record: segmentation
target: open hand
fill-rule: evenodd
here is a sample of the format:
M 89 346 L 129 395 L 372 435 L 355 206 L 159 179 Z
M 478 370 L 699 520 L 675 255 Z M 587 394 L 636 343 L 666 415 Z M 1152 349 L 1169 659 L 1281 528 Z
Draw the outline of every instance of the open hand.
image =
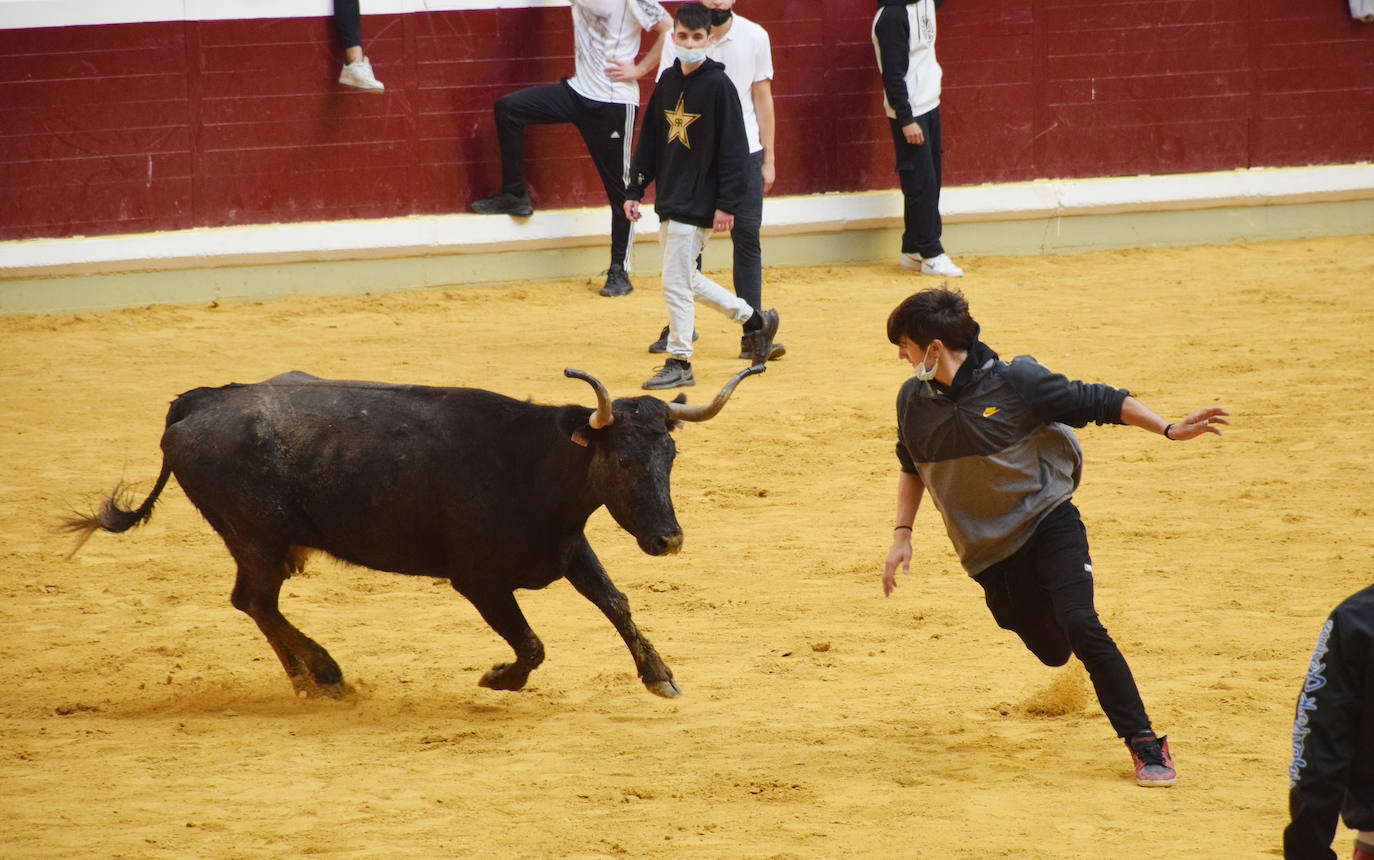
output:
M 1214 425 L 1230 425 L 1226 417 L 1230 413 L 1225 409 L 1218 406 L 1212 406 L 1196 411 L 1180 421 L 1172 424 L 1169 430 L 1169 439 L 1176 441 L 1181 441 L 1191 439 L 1206 433 L 1212 433 L 1218 436 L 1222 435 L 1220 428 Z

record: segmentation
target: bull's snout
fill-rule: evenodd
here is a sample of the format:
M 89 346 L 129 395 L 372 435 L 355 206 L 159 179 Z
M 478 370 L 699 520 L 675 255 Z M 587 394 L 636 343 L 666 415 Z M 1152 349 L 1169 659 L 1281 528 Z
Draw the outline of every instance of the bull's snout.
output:
M 652 556 L 660 556 L 668 554 L 674 554 L 680 551 L 684 539 L 681 530 L 670 534 L 653 536 L 641 544 L 644 551 Z

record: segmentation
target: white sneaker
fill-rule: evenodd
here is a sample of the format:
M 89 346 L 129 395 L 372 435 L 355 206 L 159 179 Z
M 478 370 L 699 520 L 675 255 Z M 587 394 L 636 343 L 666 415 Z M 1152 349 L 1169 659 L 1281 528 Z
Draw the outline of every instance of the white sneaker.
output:
M 903 268 L 917 270 L 922 274 L 949 277 L 959 277 L 963 275 L 963 271 L 952 262 L 947 254 L 943 253 L 931 258 L 923 258 L 916 254 L 903 253 L 898 261 Z
M 384 85 L 375 78 L 370 62 L 366 56 L 358 60 L 344 65 L 339 78 L 339 83 L 348 86 L 379 93 L 384 91 Z

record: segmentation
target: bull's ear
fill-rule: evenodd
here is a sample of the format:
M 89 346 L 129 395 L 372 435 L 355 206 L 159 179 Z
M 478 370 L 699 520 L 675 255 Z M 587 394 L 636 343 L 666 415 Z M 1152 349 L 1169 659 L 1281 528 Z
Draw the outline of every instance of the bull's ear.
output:
M 588 409 L 572 406 L 568 406 L 560 410 L 557 416 L 557 424 L 560 431 L 576 444 L 585 447 L 589 445 L 595 432 L 588 424 Z
M 684 426 L 684 422 L 680 420 L 670 418 L 668 422 L 668 428 L 669 432 L 677 430 Z M 685 393 L 680 393 L 670 402 L 684 405 L 687 401 L 687 397 Z

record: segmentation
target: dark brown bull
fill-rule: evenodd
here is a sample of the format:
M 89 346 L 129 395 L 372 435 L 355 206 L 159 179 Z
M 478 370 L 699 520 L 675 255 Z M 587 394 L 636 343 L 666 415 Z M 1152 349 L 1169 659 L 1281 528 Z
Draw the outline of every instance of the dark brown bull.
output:
M 684 421 L 707 421 L 719 412 L 740 380 L 764 369 L 756 365 L 735 375 L 709 405 L 693 406 L 644 396 L 611 400 L 602 383 L 578 370 L 564 372 L 593 386 L 598 407 L 540 405 L 482 390 L 326 380 L 295 371 L 259 383 L 190 390 L 171 403 L 162 440 L 163 466 L 151 494 L 136 508 L 125 507 L 118 487 L 95 514 L 74 517 L 67 525 L 82 534 L 76 549 L 97 529 L 120 533 L 146 520 L 171 474 L 225 543 L 238 568 L 231 603 L 258 623 L 298 693 L 342 696 L 342 672 L 326 650 L 291 624 L 277 608 L 281 585 L 313 549 L 376 570 L 448 579 L 515 651 L 515 662 L 495 664 L 478 682 L 492 689 L 519 690 L 544 657 L 543 646 L 524 618 L 512 592 L 566 578 L 610 619 L 630 649 L 640 678 L 650 691 L 667 698 L 681 694 L 671 672 L 631 619 L 628 601 L 610 580 L 583 533 L 587 519 L 602 504 L 648 555 L 676 553 L 684 541 L 670 498 L 670 472 L 676 449 L 670 432 Z

